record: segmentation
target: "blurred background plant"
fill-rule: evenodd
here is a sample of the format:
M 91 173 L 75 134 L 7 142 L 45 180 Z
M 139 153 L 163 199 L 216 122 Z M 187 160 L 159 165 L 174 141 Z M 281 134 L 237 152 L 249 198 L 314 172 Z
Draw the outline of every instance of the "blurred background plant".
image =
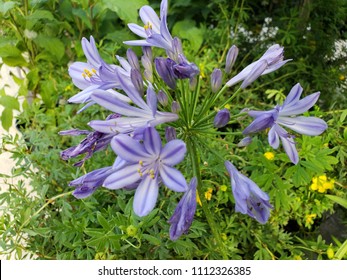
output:
M 138 9 L 148 3 L 158 11 L 160 1 L 135 0 L 84 0 L 60 1 L 25 0 L 21 1 L 0 1 L 0 55 L 3 65 L 17 67 L 24 74 L 20 77 L 12 75 L 19 91 L 13 97 L 6 93 L 5 87 L 0 88 L 1 124 L 7 131 L 14 121 L 21 134 L 1 136 L 0 152 L 10 152 L 16 163 L 11 175 L 0 174 L 4 181 L 1 194 L 0 243 L 2 257 L 54 259 L 217 259 L 221 257 L 215 246 L 200 207 L 189 234 L 174 242 L 169 239 L 167 222 L 179 197 L 167 190 L 163 195 L 167 197 L 151 214 L 141 219 L 132 213 L 132 195 L 121 191 L 116 193 L 103 188 L 92 197 L 84 200 L 75 200 L 67 183 L 89 170 L 112 164 L 114 159 L 111 151 L 98 153 L 79 170 L 59 158 L 61 150 L 78 143 L 78 139 L 59 137 L 57 132 L 75 127 L 82 128 L 92 118 L 105 117 L 105 112 L 91 106 L 84 114 L 76 114 L 78 107 L 66 104 L 67 99 L 77 93 L 67 72 L 69 62 L 84 60 L 80 40 L 92 34 L 98 43 L 98 48 L 104 61 L 116 63 L 115 54 L 124 56 L 126 48 L 122 41 L 135 39 L 126 27 L 127 22 L 138 22 Z M 294 84 L 300 82 L 306 93 L 321 91 L 320 103 L 313 113 L 328 121 L 329 129 L 321 136 L 298 139 L 302 161 L 297 165 L 291 165 L 283 152 L 270 149 L 263 134 L 259 136 L 238 154 L 245 170 L 258 185 L 269 193 L 275 208 L 269 222 L 263 226 L 234 212 L 229 182 L 219 159 L 209 152 L 201 153 L 205 194 L 211 211 L 223 230 L 222 237 L 230 259 L 347 259 L 347 215 L 346 168 L 347 146 L 347 70 L 346 66 L 347 56 L 347 3 L 343 0 L 324 1 L 320 0 L 267 1 L 227 0 L 202 1 L 194 0 L 180 0 L 169 3 L 169 28 L 182 39 L 188 60 L 195 62 L 201 70 L 201 78 L 207 80 L 214 68 L 223 65 L 228 48 L 233 44 L 239 46 L 240 54 L 235 73 L 275 42 L 285 46 L 285 57 L 295 59 L 277 74 L 266 75 L 233 104 L 226 104 L 234 114 L 245 106 L 281 102 Z M 225 146 L 225 154 L 233 153 L 233 147 L 228 144 L 241 140 L 232 135 L 218 139 L 218 143 Z M 246 120 L 241 119 L 227 128 L 237 132 L 246 126 Z M 21 180 L 15 183 L 12 179 L 20 176 L 30 181 L 30 188 Z M 13 111 L 20 111 L 19 115 L 13 120 Z M 206 142 L 206 148 L 216 144 Z M 225 179 L 221 183 L 217 176 Z

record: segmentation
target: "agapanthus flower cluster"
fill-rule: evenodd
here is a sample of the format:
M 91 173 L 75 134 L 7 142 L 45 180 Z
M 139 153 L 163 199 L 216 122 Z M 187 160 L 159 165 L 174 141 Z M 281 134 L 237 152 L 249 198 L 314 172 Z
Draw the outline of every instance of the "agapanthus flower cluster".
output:
M 93 37 L 82 39 L 82 47 L 88 62 L 74 62 L 68 70 L 73 82 L 82 91 L 68 99 L 70 103 L 84 104 L 79 113 L 91 106 L 100 106 L 111 112 L 107 119 L 91 120 L 88 124 L 92 130 L 73 129 L 61 132 L 60 135 L 87 135 L 78 145 L 67 149 L 61 152 L 62 159 L 66 160 L 86 154 L 84 158 L 74 165 L 80 166 L 95 153 L 110 146 L 113 152 L 114 164 L 90 172 L 70 182 L 70 186 L 76 187 L 72 194 L 77 198 L 86 198 L 102 187 L 113 190 L 124 189 L 134 191 L 133 212 L 140 217 L 148 215 L 157 205 L 157 200 L 161 200 L 160 189 L 165 186 L 173 192 L 183 193 L 170 219 L 170 238 L 174 240 L 187 233 L 193 222 L 198 200 L 202 198 L 202 182 L 195 142 L 205 137 L 204 131 L 219 132 L 221 128 L 227 126 L 233 117 L 229 109 L 219 107 L 218 102 L 226 104 L 221 95 L 228 100 L 234 96 L 225 92 L 238 83 L 242 82 L 238 92 L 249 86 L 261 76 L 274 71 L 286 64 L 290 59 L 284 60 L 284 48 L 275 43 L 257 60 L 246 67 L 223 83 L 225 76 L 230 75 L 240 51 L 234 44 L 227 53 L 224 71 L 216 67 L 211 74 L 209 96 L 203 98 L 196 89 L 200 71 L 196 64 L 189 61 L 183 51 L 181 40 L 171 35 L 167 25 L 167 0 L 161 2 L 159 17 L 151 7 L 145 6 L 140 9 L 139 14 L 144 26 L 129 23 L 130 30 L 142 39 L 123 42 L 131 46 L 142 46 L 143 53 L 140 60 L 130 48 L 126 53 L 126 57 L 117 56 L 119 65 L 108 64 L 100 56 Z M 296 132 L 308 135 L 317 135 L 323 132 L 327 127 L 324 121 L 315 117 L 296 116 L 307 111 L 316 103 L 320 93 L 312 94 L 300 100 L 302 89 L 299 83 L 293 87 L 284 103 L 268 111 L 247 111 L 249 115 L 256 119 L 242 132 L 248 136 L 234 146 L 245 147 L 251 143 L 250 135 L 269 128 L 269 144 L 276 149 L 281 141 L 283 146 L 291 161 L 295 164 L 300 160 L 295 146 L 294 137 L 281 126 L 287 127 Z M 248 215 L 263 224 L 268 221 L 272 207 L 269 196 L 257 186 L 254 182 L 238 171 L 229 158 L 225 159 L 226 175 L 230 177 L 231 189 L 235 199 L 235 211 Z M 151 48 L 162 48 L 167 56 L 155 57 Z M 191 178 L 188 185 L 187 178 Z

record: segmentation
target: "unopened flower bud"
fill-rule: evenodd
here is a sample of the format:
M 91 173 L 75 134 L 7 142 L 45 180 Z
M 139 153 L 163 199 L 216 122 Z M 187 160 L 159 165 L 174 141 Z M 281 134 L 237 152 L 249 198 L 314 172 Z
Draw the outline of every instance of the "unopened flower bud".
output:
M 140 72 L 136 69 L 132 68 L 131 70 L 130 77 L 132 82 L 136 89 L 140 94 L 142 96 L 144 92 L 143 80 Z
M 176 87 L 176 82 L 172 67 L 175 63 L 173 60 L 159 57 L 155 59 L 155 67 L 159 75 L 163 80 L 171 89 L 175 89 Z
M 228 123 L 230 119 L 230 112 L 226 109 L 221 109 L 216 115 L 213 123 L 216 128 L 220 128 L 223 127 L 228 124 Z
M 175 128 L 168 126 L 167 128 L 166 126 L 165 133 L 165 137 L 167 141 L 168 142 L 172 140 L 177 139 L 176 131 Z
M 157 95 L 158 100 L 161 105 L 165 107 L 166 106 L 168 105 L 168 98 L 166 94 L 163 90 L 159 90 L 159 91 Z
M 219 69 L 217 68 L 212 72 L 211 77 L 211 88 L 213 93 L 214 93 L 218 92 L 221 87 L 222 83 L 222 71 Z
M 128 49 L 126 53 L 128 61 L 132 68 L 132 69 L 136 69 L 136 70 L 140 71 L 140 67 L 137 55 L 135 53 L 132 49 Z
M 181 109 L 180 104 L 178 102 L 174 101 L 173 101 L 171 105 L 171 111 L 174 113 L 178 113 Z
M 245 147 L 252 143 L 252 138 L 249 136 L 248 136 L 244 138 L 236 145 L 239 147 Z
M 226 59 L 225 72 L 229 74 L 230 73 L 233 66 L 235 62 L 238 55 L 239 50 L 238 49 L 234 44 L 229 50 L 227 54 Z

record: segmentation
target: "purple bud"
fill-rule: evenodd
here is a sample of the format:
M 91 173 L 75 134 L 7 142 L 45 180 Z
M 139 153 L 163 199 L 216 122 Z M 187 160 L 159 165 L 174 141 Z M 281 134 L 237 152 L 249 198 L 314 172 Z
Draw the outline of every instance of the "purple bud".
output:
M 175 63 L 173 60 L 159 57 L 160 58 L 155 58 L 155 67 L 159 75 L 163 80 L 171 89 L 175 89 L 176 87 L 176 83 L 175 76 L 173 72 L 173 68 L 172 67 Z
M 228 124 L 228 123 L 230 119 L 230 112 L 226 109 L 221 109 L 216 115 L 214 119 L 214 123 L 213 123 L 216 128 L 220 128 L 223 127 Z
M 153 56 L 151 47 L 145 46 L 142 48 L 143 54 L 146 58 L 148 58 L 149 61 L 152 61 L 153 60 Z
M 177 139 L 176 131 L 175 128 L 169 126 L 167 127 L 166 127 L 165 131 L 165 135 L 167 142 L 171 141 L 172 140 Z
M 90 131 L 88 130 L 70 129 L 72 130 L 61 131 L 60 130 L 59 135 L 70 135 L 72 136 L 85 135 L 90 133 Z
M 161 105 L 165 107 L 166 106 L 168 105 L 168 98 L 166 94 L 163 90 L 159 90 L 159 91 L 157 95 L 158 100 Z
M 136 69 L 136 70 L 140 71 L 140 67 L 139 62 L 137 56 L 133 50 L 132 49 L 128 49 L 126 53 L 129 64 L 131 65 L 132 69 Z
M 211 77 L 211 88 L 213 93 L 214 93 L 218 92 L 221 87 L 222 83 L 222 71 L 219 69 L 217 68 L 212 72 Z
M 233 66 L 235 62 L 238 55 L 239 50 L 234 44 L 229 50 L 227 55 L 226 58 L 225 72 L 229 74 L 230 73 Z
M 136 89 L 140 94 L 142 97 L 144 92 L 143 80 L 140 72 L 136 69 L 132 68 L 131 70 L 130 77 L 133 84 Z
M 173 101 L 171 105 L 171 111 L 174 113 L 178 113 L 181 109 L 180 104 L 178 102 L 174 101 Z
M 183 50 L 181 41 L 178 37 L 174 37 L 172 45 L 173 45 L 173 52 L 168 52 L 169 57 L 174 60 L 177 61 L 178 59 L 178 55 L 183 54 Z
M 239 147 L 245 147 L 252 143 L 252 137 L 248 136 L 244 138 L 236 145 Z
M 260 76 L 262 75 L 265 70 L 268 66 L 268 64 L 266 60 L 260 60 L 254 67 L 250 73 L 247 76 L 242 83 L 241 86 L 242 89 L 246 88 L 248 86 Z
M 151 47 L 144 47 L 142 48 L 143 52 L 143 56 L 141 58 L 141 62 L 144 68 L 143 76 L 150 82 L 153 83 L 153 58 L 152 51 Z
M 178 57 L 179 64 L 175 63 L 173 65 L 173 71 L 176 78 L 181 79 L 191 78 L 199 74 L 200 72 L 199 68 L 193 63 L 188 62 L 188 60 L 183 56 L 185 55 L 180 54 Z

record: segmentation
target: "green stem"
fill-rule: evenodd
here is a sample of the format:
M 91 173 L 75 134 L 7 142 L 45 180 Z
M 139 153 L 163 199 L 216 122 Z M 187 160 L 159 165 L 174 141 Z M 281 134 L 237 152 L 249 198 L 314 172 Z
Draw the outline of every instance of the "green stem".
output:
M 221 238 L 218 224 L 214 220 L 211 212 L 209 209 L 202 190 L 202 183 L 200 171 L 199 159 L 196 148 L 195 143 L 196 140 L 192 136 L 188 136 L 187 143 L 187 147 L 190 155 L 193 169 L 193 172 L 196 177 L 198 182 L 197 187 L 198 195 L 200 199 L 202 208 L 214 237 L 223 259 L 228 259 L 227 253 L 225 249 L 226 249 Z

